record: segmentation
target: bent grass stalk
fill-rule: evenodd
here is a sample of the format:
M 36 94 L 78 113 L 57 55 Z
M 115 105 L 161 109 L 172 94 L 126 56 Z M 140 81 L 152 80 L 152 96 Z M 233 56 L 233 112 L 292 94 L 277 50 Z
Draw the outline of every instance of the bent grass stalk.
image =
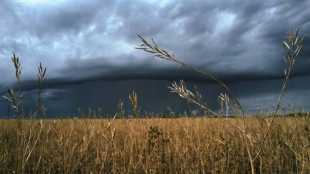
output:
M 140 46 L 135 48 L 154 54 L 154 56 L 162 59 L 175 62 L 189 69 L 199 73 L 212 80 L 216 82 L 228 92 L 232 97 L 238 106 L 241 112 L 242 125 L 241 127 L 233 123 L 226 119 L 224 120 L 235 127 L 243 134 L 244 142 L 245 142 L 248 155 L 251 166 L 251 172 L 254 173 L 254 164 L 255 160 L 259 157 L 262 151 L 266 137 L 267 136 L 274 121 L 275 116 L 279 107 L 287 85 L 290 74 L 296 59 L 302 49 L 302 43 L 306 36 L 307 35 L 303 36 L 299 41 L 298 36 L 299 27 L 297 27 L 294 37 L 290 28 L 287 35 L 291 48 L 284 40 L 282 43 L 287 54 L 287 58 L 283 57 L 287 67 L 284 72 L 285 76 L 284 82 L 282 86 L 276 106 L 272 115 L 272 119 L 264 135 L 260 144 L 259 150 L 256 153 L 251 139 L 251 135 L 247 134 L 247 128 L 244 116 L 244 111 L 242 106 L 233 93 L 222 81 L 207 73 L 189 65 L 181 61 L 176 58 L 173 52 L 169 53 L 163 49 L 159 48 L 153 38 L 151 38 L 152 44 L 142 37 L 143 36 L 138 35 L 142 42 L 143 42 Z M 184 81 L 180 79 L 180 86 L 175 81 L 172 85 L 172 87 L 167 87 L 172 91 L 170 92 L 178 93 L 180 97 L 185 99 L 199 106 L 214 115 L 219 117 L 223 119 L 222 116 L 213 111 L 209 108 L 206 105 L 203 101 L 201 95 L 195 86 L 195 94 L 187 89 Z M 218 98 L 224 102 L 225 102 L 227 111 L 228 111 L 229 98 L 225 95 L 221 94 Z M 253 150 L 255 155 L 252 156 Z

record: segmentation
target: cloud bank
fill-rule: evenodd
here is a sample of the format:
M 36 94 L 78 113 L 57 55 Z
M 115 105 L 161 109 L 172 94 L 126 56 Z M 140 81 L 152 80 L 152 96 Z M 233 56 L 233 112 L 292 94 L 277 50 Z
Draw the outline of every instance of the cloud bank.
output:
M 160 105 L 164 98 L 168 106 L 175 104 L 177 109 L 182 109 L 183 104 L 179 104 L 177 97 L 165 98 L 170 93 L 165 87 L 172 82 L 181 79 L 204 86 L 214 86 L 214 84 L 200 75 L 185 69 L 176 64 L 155 58 L 150 54 L 134 49 L 141 42 L 137 36 L 139 34 L 147 39 L 153 37 L 161 48 L 174 52 L 177 58 L 189 64 L 218 77 L 231 86 L 246 104 L 253 103 L 247 108 L 257 108 L 257 103 L 252 99 L 259 98 L 264 102 L 268 98 L 274 98 L 278 94 L 275 86 L 281 85 L 284 65 L 283 61 L 284 51 L 280 42 L 286 39 L 286 33 L 289 27 L 294 28 L 300 26 L 300 36 L 309 33 L 310 25 L 310 13 L 308 9 L 310 2 L 306 0 L 290 1 L 283 2 L 279 0 L 263 1 L 205 1 L 201 0 L 189 1 L 159 0 L 148 1 L 144 0 L 108 0 L 104 1 L 94 0 L 88 0 L 28 1 L 18 0 L 14 1 L 4 0 L 0 2 L 0 72 L 0 91 L 1 95 L 5 94 L 7 86 L 13 87 L 15 82 L 13 65 L 10 59 L 13 52 L 20 58 L 23 68 L 22 76 L 24 88 L 29 94 L 37 89 L 37 83 L 34 79 L 39 61 L 47 66 L 46 85 L 46 95 L 52 99 L 46 104 L 53 109 L 53 114 L 69 113 L 87 103 L 95 105 L 103 101 L 95 96 L 105 91 L 95 91 L 107 87 L 110 95 L 104 95 L 106 105 L 115 97 L 115 101 L 121 99 L 125 100 L 130 92 L 127 88 L 117 87 L 120 85 L 139 88 L 152 83 L 147 90 L 141 90 L 140 96 L 147 96 L 143 102 L 153 104 L 159 110 L 165 110 L 165 106 Z M 309 98 L 307 86 L 309 86 L 310 42 L 305 40 L 303 50 L 297 61 L 292 76 L 294 83 L 288 91 L 288 100 L 294 104 Z M 6 102 L 0 101 L 0 115 L 6 114 Z M 220 91 L 213 88 L 209 90 L 215 98 Z M 157 94 L 153 99 L 149 91 Z M 66 105 L 69 109 L 56 109 Z M 123 95 L 116 96 L 110 93 L 117 93 Z M 93 89 L 89 86 L 102 86 Z M 94 90 L 91 94 L 87 88 Z M 94 97 L 87 98 L 86 94 Z M 217 106 L 215 102 L 210 105 Z

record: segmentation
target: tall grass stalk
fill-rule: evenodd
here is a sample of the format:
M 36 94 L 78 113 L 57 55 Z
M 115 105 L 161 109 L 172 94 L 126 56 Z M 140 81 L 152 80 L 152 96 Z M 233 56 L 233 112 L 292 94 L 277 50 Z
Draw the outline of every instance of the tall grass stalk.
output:
M 227 87 L 225 83 L 206 72 L 202 71 L 179 60 L 175 56 L 173 52 L 169 53 L 163 49 L 159 48 L 153 38 L 151 38 L 152 44 L 142 37 L 143 36 L 138 35 L 143 43 L 135 49 L 140 49 L 147 52 L 154 54 L 154 56 L 162 59 L 175 62 L 189 69 L 199 73 L 212 80 L 218 83 L 233 99 L 238 106 L 241 112 L 242 125 L 240 126 L 225 119 L 224 120 L 239 130 L 243 136 L 244 142 L 246 145 L 249 161 L 251 165 L 251 172 L 255 173 L 254 163 L 260 155 L 263 148 L 266 137 L 268 134 L 273 123 L 279 107 L 287 85 L 291 71 L 295 62 L 296 58 L 299 54 L 302 48 L 302 43 L 306 36 L 307 35 L 303 36 L 299 41 L 298 36 L 299 26 L 297 28 L 294 36 L 290 28 L 287 35 L 291 48 L 284 40 L 282 43 L 287 54 L 287 58 L 284 57 L 284 60 L 287 66 L 284 72 L 285 73 L 285 77 L 278 100 L 276 106 L 272 115 L 272 119 L 268 126 L 267 130 L 265 132 L 257 152 L 252 142 L 251 135 L 247 131 L 247 126 L 245 121 L 244 110 L 237 98 L 231 90 Z M 181 80 L 179 86 L 175 81 L 172 85 L 172 87 L 167 87 L 172 91 L 170 92 L 178 93 L 180 97 L 181 97 L 192 103 L 196 104 L 212 114 L 221 118 L 223 116 L 218 114 L 206 105 L 203 101 L 201 95 L 195 86 L 195 92 L 192 92 L 186 88 L 185 82 Z M 228 96 L 222 94 L 218 97 L 221 101 L 225 102 L 227 113 L 228 109 L 229 100 Z
M 23 121 L 25 117 L 23 102 L 23 96 L 21 88 L 21 81 L 20 77 L 22 68 L 18 56 L 17 58 L 14 53 L 11 59 L 14 64 L 15 70 L 15 75 L 17 79 L 18 97 L 15 94 L 13 89 L 8 88 L 8 92 L 11 98 L 3 96 L 4 99 L 9 102 L 14 110 L 15 115 L 18 117 L 17 125 L 18 129 L 17 133 L 19 138 L 19 150 L 17 154 L 19 162 L 21 162 L 18 169 L 18 173 L 25 173 L 25 168 L 29 159 L 33 152 L 36 146 L 44 126 L 42 119 L 39 125 L 37 134 L 34 134 L 34 127 L 33 129 L 35 119 L 38 113 L 41 100 L 41 95 L 42 85 L 46 71 L 46 68 L 43 69 L 41 62 L 38 68 L 39 75 L 38 73 L 38 81 L 39 85 L 38 96 L 36 100 L 36 106 L 33 114 L 30 113 L 30 117 L 31 121 L 30 125 L 23 125 Z M 26 128 L 26 132 L 24 128 L 26 126 L 30 126 Z M 31 139 L 35 139 L 34 143 Z
M 131 102 L 133 109 L 133 114 L 135 118 L 139 118 L 140 116 L 140 108 L 138 106 L 137 93 L 136 95 L 135 91 L 133 91 L 132 94 L 129 95 L 129 98 Z
M 291 47 L 287 43 L 286 41 L 282 41 L 282 43 L 286 53 L 287 53 L 287 57 L 284 57 L 284 61 L 286 65 L 286 67 L 284 71 L 285 79 L 282 86 L 278 99 L 276 106 L 272 115 L 272 118 L 265 133 L 264 134 L 260 147 L 254 158 L 254 161 L 258 158 L 263 148 L 263 147 L 266 137 L 268 134 L 272 125 L 273 125 L 274 119 L 280 106 L 281 101 L 288 83 L 291 72 L 297 57 L 300 53 L 302 49 L 302 43 L 306 37 L 308 35 L 304 35 L 299 41 L 298 31 L 299 33 L 299 27 L 296 28 L 295 35 L 293 35 L 291 28 L 287 34 L 287 37 Z

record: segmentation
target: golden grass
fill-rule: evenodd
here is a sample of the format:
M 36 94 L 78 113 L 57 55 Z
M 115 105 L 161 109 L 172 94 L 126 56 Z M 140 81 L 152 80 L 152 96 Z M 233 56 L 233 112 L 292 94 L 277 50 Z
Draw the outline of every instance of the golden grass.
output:
M 247 173 L 252 171 L 247 155 L 245 144 L 237 130 L 219 118 L 150 118 L 148 119 L 117 119 L 113 120 L 101 119 L 72 119 L 46 120 L 42 121 L 43 128 L 38 139 L 36 146 L 33 146 L 41 128 L 41 120 L 35 120 L 34 125 L 31 131 L 30 147 L 35 147 L 22 171 L 21 163 L 22 153 L 25 149 L 20 148 L 22 138 L 18 126 L 18 120 L 0 120 L 0 173 L 119 173 Z M 255 171 L 266 173 L 310 173 L 310 117 L 295 117 L 289 118 L 281 117 L 276 119 L 275 124 L 267 138 L 260 160 L 255 162 Z M 261 120 L 257 118 L 247 118 L 246 121 L 249 126 L 249 132 L 254 142 L 262 137 L 262 130 L 267 123 L 257 124 Z M 22 120 L 21 131 L 26 131 L 32 122 L 28 120 Z M 242 121 L 235 118 L 231 121 Z

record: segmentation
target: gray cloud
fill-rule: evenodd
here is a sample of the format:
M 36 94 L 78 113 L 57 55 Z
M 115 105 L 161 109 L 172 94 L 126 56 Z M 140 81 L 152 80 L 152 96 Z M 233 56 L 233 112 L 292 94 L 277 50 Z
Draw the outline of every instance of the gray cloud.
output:
M 66 98 L 67 106 L 71 109 L 84 102 L 73 104 L 68 104 L 72 100 L 88 100 L 86 96 L 81 94 L 86 90 L 88 83 L 109 85 L 113 84 L 109 90 L 117 89 L 118 81 L 130 84 L 129 79 L 135 80 L 142 85 L 148 84 L 151 80 L 170 82 L 182 78 L 191 82 L 208 85 L 215 85 L 197 73 L 191 72 L 173 63 L 152 58 L 152 55 L 133 49 L 141 42 L 137 36 L 139 34 L 146 38 L 154 37 L 159 46 L 173 52 L 181 60 L 200 69 L 213 74 L 232 86 L 243 99 L 247 101 L 252 100 L 251 91 L 255 91 L 259 86 L 250 84 L 262 83 L 263 92 L 256 92 L 264 96 L 275 96 L 276 90 L 267 83 L 279 82 L 283 75 L 284 64 L 282 59 L 285 54 L 281 44 L 289 27 L 300 26 L 300 35 L 309 33 L 310 25 L 309 19 L 310 13 L 308 9 L 310 2 L 305 0 L 283 2 L 279 0 L 268 1 L 172 1 L 102 1 L 94 0 L 88 1 L 80 0 L 76 1 L 50 2 L 32 4 L 5 0 L 0 2 L 0 63 L 0 93 L 4 95 L 6 86 L 14 86 L 14 71 L 12 63 L 9 58 L 14 51 L 21 59 L 23 70 L 23 78 L 26 91 L 35 91 L 37 82 L 33 81 L 39 61 L 48 67 L 46 86 L 50 104 L 64 94 L 81 95 L 76 98 Z M 298 94 L 305 89 L 308 83 L 304 82 L 310 74 L 309 66 L 310 42 L 305 39 L 303 51 L 297 61 L 292 76 L 298 85 L 293 85 L 291 94 Z M 161 83 L 157 83 L 151 91 L 155 91 Z M 4 104 L 0 104 L 0 110 L 6 110 Z M 219 91 L 212 89 L 215 98 Z M 237 84 L 244 84 L 243 91 L 238 91 L 242 86 Z M 125 91 L 127 97 L 129 90 L 125 89 L 119 89 Z M 147 95 L 147 91 L 141 91 L 142 95 Z M 55 109 L 61 106 L 54 104 Z

